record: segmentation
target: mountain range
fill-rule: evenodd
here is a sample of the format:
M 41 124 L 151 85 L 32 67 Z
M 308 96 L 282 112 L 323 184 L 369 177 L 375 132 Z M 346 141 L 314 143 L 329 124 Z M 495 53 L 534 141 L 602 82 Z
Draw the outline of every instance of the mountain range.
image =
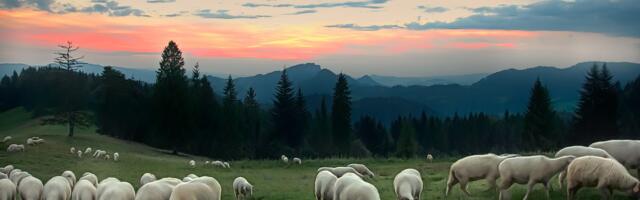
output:
M 603 62 L 583 62 L 564 68 L 541 66 L 523 69 L 509 69 L 486 75 L 482 74 L 475 74 L 455 76 L 413 77 L 408 78 L 373 75 L 367 75 L 357 78 L 347 76 L 353 99 L 353 117 L 357 118 L 363 115 L 372 115 L 387 123 L 399 115 L 418 115 L 422 110 L 432 115 L 450 115 L 454 113 L 465 114 L 471 112 L 483 112 L 491 114 L 499 114 L 507 110 L 511 112 L 521 112 L 525 110 L 531 87 L 537 77 L 549 88 L 554 106 L 560 111 L 572 111 L 579 97 L 579 91 L 587 71 L 596 63 L 599 65 Z M 308 102 L 309 109 L 312 111 L 319 107 L 322 98 L 326 98 L 329 108 L 332 91 L 338 74 L 313 63 L 305 63 L 286 68 L 288 76 L 296 88 L 301 88 Z M 252 76 L 235 78 L 234 81 L 241 99 L 250 86 L 256 89 L 256 99 L 267 107 L 271 104 L 276 85 L 282 72 L 274 71 L 269 73 Z M 607 67 L 614 76 L 614 80 L 624 84 L 640 75 L 640 64 L 625 62 L 607 62 Z M 115 67 L 129 77 L 148 82 L 155 81 L 155 71 L 150 70 Z M 23 64 L 0 64 L 0 76 L 19 70 L 27 66 Z M 220 94 L 227 80 L 216 76 L 207 76 L 217 94 Z M 80 70 L 90 73 L 100 73 L 103 67 L 99 65 L 87 64 Z

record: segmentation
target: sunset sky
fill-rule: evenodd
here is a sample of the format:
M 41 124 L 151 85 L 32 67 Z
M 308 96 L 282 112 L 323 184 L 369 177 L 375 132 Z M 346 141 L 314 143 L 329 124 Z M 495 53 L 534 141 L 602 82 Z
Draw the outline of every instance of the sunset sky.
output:
M 335 71 L 341 71 L 357 76 L 367 74 L 406 76 L 430 76 L 492 72 L 507 68 L 521 68 L 544 65 L 565 67 L 579 62 L 596 60 L 640 62 L 640 3 L 636 0 L 521 1 L 497 0 L 492 1 L 378 0 L 290 1 L 278 0 L 221 1 L 201 0 L 0 0 L 0 63 L 46 64 L 53 60 L 56 45 L 70 40 L 81 47 L 79 54 L 85 56 L 84 62 L 136 68 L 157 69 L 161 50 L 171 40 L 176 41 L 184 53 L 188 69 L 198 61 L 204 72 L 215 74 L 251 75 L 275 70 L 298 63 L 314 62 Z

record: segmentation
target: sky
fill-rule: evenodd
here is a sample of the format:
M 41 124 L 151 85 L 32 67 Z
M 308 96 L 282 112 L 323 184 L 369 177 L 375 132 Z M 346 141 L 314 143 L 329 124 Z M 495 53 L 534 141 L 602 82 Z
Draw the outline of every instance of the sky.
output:
M 69 0 L 0 0 L 0 63 L 22 63 L 40 65 L 52 62 L 59 45 L 71 41 L 80 47 L 78 54 L 84 56 L 84 62 L 135 68 L 157 69 L 160 53 L 170 40 L 175 41 L 183 52 L 187 69 L 199 62 L 202 71 L 209 74 L 243 76 L 265 73 L 300 63 L 314 62 L 332 70 L 358 76 L 369 74 L 401 76 L 428 76 L 487 73 L 509 68 L 524 68 L 536 66 L 553 66 L 566 67 L 584 61 L 617 61 L 640 62 L 640 3 L 636 0 L 494 0 L 478 1 L 456 0 L 323 0 L 305 1 L 265 0 Z

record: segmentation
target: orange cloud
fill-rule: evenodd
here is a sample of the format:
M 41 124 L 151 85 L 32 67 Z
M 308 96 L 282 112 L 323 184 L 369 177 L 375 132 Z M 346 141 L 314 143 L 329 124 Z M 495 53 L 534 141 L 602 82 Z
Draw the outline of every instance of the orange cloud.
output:
M 147 53 L 160 52 L 169 40 L 175 40 L 184 52 L 203 57 L 277 59 L 290 60 L 304 60 L 326 55 L 358 53 L 365 54 L 396 54 L 433 48 L 450 47 L 467 49 L 496 48 L 515 48 L 519 39 L 537 36 L 535 32 L 490 30 L 436 30 L 422 31 L 400 30 L 386 30 L 366 32 L 325 28 L 321 26 L 286 27 L 281 29 L 273 29 L 242 24 L 235 22 L 207 21 L 191 21 L 169 18 L 111 17 L 97 14 L 75 13 L 62 15 L 24 9 L 22 10 L 0 10 L 0 33 L 3 40 L 11 40 L 41 46 L 52 46 L 67 41 L 72 41 L 84 49 L 103 52 L 120 52 Z M 368 47 L 357 51 L 350 47 Z M 466 42 L 479 40 L 482 42 Z

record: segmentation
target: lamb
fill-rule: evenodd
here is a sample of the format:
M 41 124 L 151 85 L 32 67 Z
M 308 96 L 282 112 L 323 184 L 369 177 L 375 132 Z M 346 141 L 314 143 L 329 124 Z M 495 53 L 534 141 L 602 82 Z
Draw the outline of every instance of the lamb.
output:
M 140 186 L 144 186 L 146 184 L 157 180 L 156 176 L 153 174 L 149 173 L 145 173 L 141 176 L 140 181 Z
M 72 200 L 92 200 L 96 199 L 97 194 L 96 187 L 88 180 L 80 180 L 75 186 L 72 191 Z
M 581 187 L 595 187 L 600 190 L 603 199 L 610 199 L 614 189 L 616 190 L 620 190 L 637 195 L 640 193 L 640 182 L 635 177 L 631 176 L 624 166 L 612 158 L 605 158 L 594 156 L 586 156 L 577 158 L 568 166 L 567 173 L 567 194 L 569 200 L 573 199 Z
M 88 154 L 92 152 L 92 148 L 91 147 L 87 147 L 84 152 L 84 154 Z
M 83 152 L 79 150 L 78 149 L 77 154 L 78 158 L 82 158 L 82 154 Z
M 396 194 L 398 200 L 420 200 L 423 187 L 423 183 L 420 172 L 414 169 L 410 168 L 402 171 L 395 176 L 394 181 L 394 190 Z
M 496 181 L 499 177 L 498 165 L 505 159 L 517 156 L 512 154 L 500 156 L 490 153 L 488 154 L 476 155 L 468 156 L 457 161 L 451 165 L 447 182 L 447 186 L 445 192 L 445 196 L 447 196 L 454 185 L 458 183 L 460 184 L 460 188 L 468 197 L 470 194 L 467 190 L 467 183 L 474 181 L 484 179 L 487 181 L 491 189 L 496 187 Z
M 76 151 L 75 147 L 71 147 L 70 150 L 71 155 L 72 154 L 76 154 L 75 151 Z
M 358 172 L 358 171 L 351 167 L 322 167 L 317 170 L 318 172 L 323 171 L 328 171 L 332 173 L 338 177 L 339 178 L 345 174 L 348 173 L 352 173 L 358 176 L 359 177 L 363 177 L 363 175 Z
M 189 164 L 191 167 L 195 167 L 196 163 L 194 160 L 190 160 L 189 163 Z
M 12 139 L 12 136 L 5 136 L 2 141 L 2 143 L 6 143 L 8 141 Z
M 97 200 L 110 200 L 114 199 L 123 200 L 135 200 L 135 191 L 133 187 L 130 183 L 126 182 L 122 182 L 115 178 L 108 178 L 99 183 L 97 190 Z
M 576 157 L 589 156 L 597 156 L 605 158 L 612 158 L 612 156 L 604 150 L 597 148 L 588 147 L 582 146 L 570 146 L 562 149 L 558 151 L 555 155 L 556 158 L 559 157 L 571 155 Z M 562 188 L 564 181 L 566 172 L 564 171 L 559 174 L 558 179 L 559 184 L 560 188 Z
M 23 144 L 17 145 L 19 144 L 12 144 L 8 146 L 7 151 L 8 152 L 15 152 L 24 151 L 24 149 L 25 149 Z
M 331 200 L 333 199 L 334 185 L 337 179 L 335 175 L 328 171 L 321 171 L 316 175 L 315 184 L 315 191 L 314 189 L 316 200 Z
M 47 181 L 44 186 L 42 196 L 42 200 L 67 200 L 71 198 L 73 185 L 72 186 L 71 180 L 65 177 L 61 176 L 56 176 Z
M 288 159 L 285 155 L 281 155 L 281 160 L 286 164 L 288 164 Z
M 433 162 L 433 156 L 431 154 L 427 154 L 427 158 L 426 156 L 428 162 L 430 163 Z
M 0 200 L 15 200 L 17 195 L 16 196 L 17 189 L 16 191 L 16 186 L 11 180 L 7 179 L 0 179 Z
M 92 173 L 88 172 L 85 172 L 79 180 L 86 180 L 90 182 L 95 186 L 93 187 L 97 187 L 98 185 L 98 179 L 96 175 Z
M 341 177 L 336 180 L 334 188 L 334 196 L 333 200 L 353 200 L 357 199 L 374 200 L 380 200 L 379 193 L 376 187 L 362 180 L 357 174 L 351 173 L 346 173 Z
M 557 158 L 550 158 L 540 155 L 533 156 L 525 156 L 506 159 L 499 164 L 499 170 L 501 179 L 501 183 L 499 187 L 500 191 L 499 200 L 508 195 L 506 193 L 513 183 L 523 184 L 527 184 L 527 191 L 523 199 L 524 200 L 528 199 L 529 195 L 535 184 L 540 183 L 544 185 L 546 192 L 547 198 L 549 198 L 549 181 L 554 175 L 566 169 L 566 168 L 575 158 L 575 156 L 564 156 Z
M 359 173 L 370 178 L 373 178 L 375 176 L 373 172 L 367 167 L 363 164 L 350 164 L 346 166 L 354 169 Z
M 18 193 L 21 199 L 22 200 L 40 200 L 43 192 L 44 187 L 42 181 L 35 177 L 31 176 L 27 176 L 20 181 L 18 185 Z
M 609 141 L 604 141 L 592 143 L 589 147 L 598 148 L 603 149 L 624 166 L 630 169 L 636 169 L 640 176 L 640 154 L 636 153 L 640 151 L 640 140 L 607 140 Z
M 222 190 L 220 185 L 218 181 L 212 177 L 202 176 L 194 179 L 186 183 L 178 184 L 173 190 L 171 194 L 170 200 L 220 200 Z
M 252 196 L 253 192 L 253 186 L 243 177 L 237 177 L 233 182 L 233 187 L 236 198 L 236 199 L 240 200 L 241 199 L 245 199 Z
M 293 163 L 300 165 L 302 164 L 302 162 L 300 158 L 294 157 L 292 160 Z
M 165 178 L 158 180 L 145 184 L 141 187 L 139 189 L 136 195 L 135 200 L 169 200 L 169 199 L 173 190 L 175 186 L 183 182 L 181 180 L 174 178 Z
M 113 160 L 117 162 L 119 159 L 119 154 L 120 153 L 116 152 L 113 154 Z

